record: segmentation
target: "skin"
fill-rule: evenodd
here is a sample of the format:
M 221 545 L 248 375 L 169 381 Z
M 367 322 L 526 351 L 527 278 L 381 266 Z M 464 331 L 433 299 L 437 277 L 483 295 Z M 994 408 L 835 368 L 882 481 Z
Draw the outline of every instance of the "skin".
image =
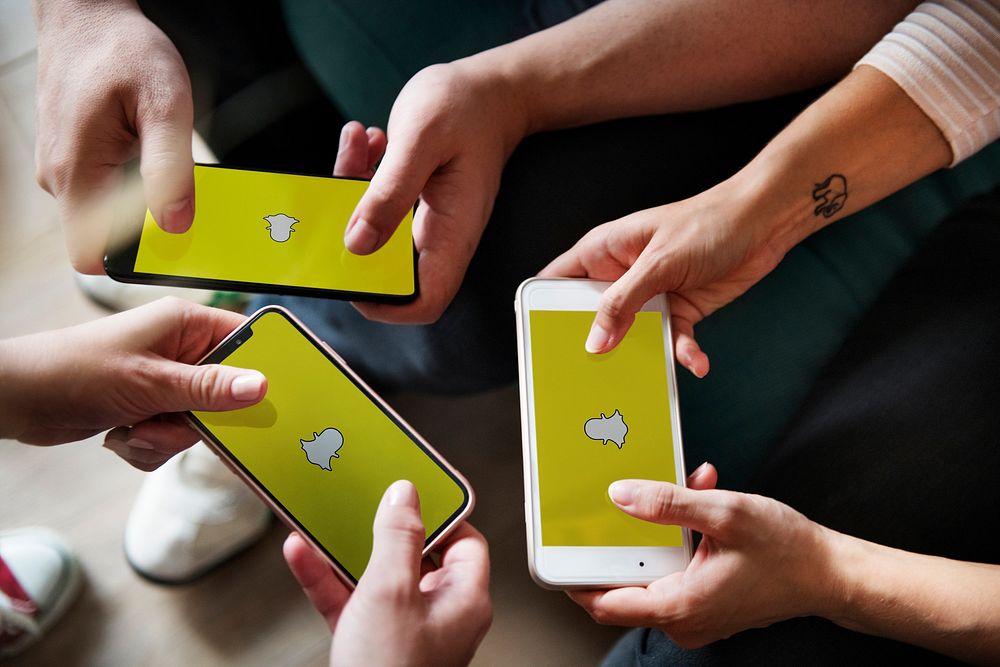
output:
M 703 534 L 702 540 L 688 568 L 645 586 L 569 593 L 598 623 L 659 628 L 684 648 L 696 648 L 745 630 L 800 616 L 822 616 L 850 629 L 896 639 L 978 664 L 996 664 L 1000 657 L 1000 616 L 996 602 L 1000 593 L 1000 566 L 960 562 L 905 552 L 867 542 L 827 529 L 780 502 L 765 497 L 713 489 L 717 473 L 707 463 L 691 476 L 701 476 L 686 489 L 666 482 L 622 480 L 610 485 L 609 496 L 622 511 L 641 520 L 688 527 Z
M 388 322 L 433 323 L 454 297 L 490 214 L 504 163 L 519 141 L 529 133 L 625 116 L 705 108 L 802 89 L 840 75 L 916 3 L 906 0 L 860 3 L 845 0 L 766 0 L 749 8 L 721 0 L 611 0 L 577 17 L 525 39 L 445 65 L 435 65 L 420 72 L 400 91 L 387 128 L 393 139 L 370 189 L 351 219 L 345 240 L 352 251 L 366 255 L 383 244 L 418 197 L 422 203 L 414 222 L 422 294 L 413 303 L 400 306 L 356 304 L 366 316 Z M 178 51 L 162 32 L 143 16 L 133 0 L 34 0 L 39 43 L 37 178 L 57 200 L 75 269 L 99 274 L 115 208 L 111 195 L 125 178 L 123 165 L 139 155 L 142 192 L 155 220 L 167 231 L 182 232 L 190 226 L 195 209 L 190 141 L 193 121 L 191 86 Z
M 389 487 L 380 504 L 373 526 L 374 542 L 371 561 L 353 592 L 300 535 L 292 533 L 283 545 L 286 561 L 312 603 L 326 620 L 333 634 L 330 665 L 467 665 L 493 620 L 489 592 L 489 561 L 486 540 L 470 524 L 462 523 L 439 549 L 440 566 L 421 558 L 425 532 L 421 522 L 416 489 L 408 481 L 398 481 Z
M 772 96 L 822 83 L 847 72 L 852 64 L 914 6 L 913 2 L 856 3 L 829 0 L 809 3 L 773 0 L 748 7 L 737 3 L 696 0 L 610 0 L 551 29 L 447 65 L 435 65 L 418 73 L 406 84 L 394 104 L 387 128 L 389 140 L 382 163 L 348 224 L 344 241 L 352 252 L 368 255 L 386 242 L 415 200 L 421 200 L 413 222 L 421 295 L 408 305 L 355 304 L 366 317 L 389 322 L 426 323 L 436 321 L 455 295 L 489 218 L 505 161 L 522 138 L 530 133 L 635 115 L 699 109 Z
M 615 282 L 603 295 L 586 347 L 590 352 L 603 353 L 613 349 L 628 330 L 639 308 L 656 293 L 669 292 L 677 359 L 699 378 L 709 372 L 709 359 L 694 339 L 694 325 L 740 295 L 771 271 L 791 248 L 814 232 L 876 202 L 951 161 L 950 148 L 934 124 L 893 81 L 875 69 L 862 66 L 809 107 L 744 168 L 728 180 L 689 199 L 638 212 L 595 228 L 539 274 L 548 277 L 584 277 Z M 814 186 L 833 173 L 846 174 L 849 194 L 844 207 L 831 217 L 815 214 Z
M 182 59 L 171 41 L 129 0 L 36 0 L 34 6 L 38 37 L 36 177 L 40 185 L 55 197 L 64 227 L 70 258 L 78 272 L 103 274 L 103 258 L 115 210 L 114 194 L 127 182 L 125 164 L 139 156 L 142 194 L 157 223 L 168 232 L 182 232 L 189 228 L 195 214 L 192 147 L 193 107 L 190 82 Z
M 112 428 L 105 438 L 105 446 L 139 469 L 150 471 L 200 438 L 177 414 L 188 410 L 223 411 L 251 406 L 265 397 L 267 380 L 257 371 L 218 365 L 194 365 L 245 319 L 242 315 L 168 297 L 138 308 L 70 328 L 0 341 L 0 437 L 17 439 L 30 444 L 49 445 L 76 441 Z

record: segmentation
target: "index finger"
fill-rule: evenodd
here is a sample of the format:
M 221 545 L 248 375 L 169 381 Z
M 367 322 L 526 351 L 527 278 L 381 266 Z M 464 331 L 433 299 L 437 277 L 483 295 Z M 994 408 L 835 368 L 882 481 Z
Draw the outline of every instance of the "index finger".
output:
M 413 207 L 429 178 L 437 166 L 429 151 L 422 150 L 407 138 L 402 140 L 388 141 L 381 165 L 373 176 L 369 186 L 356 207 L 345 230 L 345 245 L 350 252 L 361 255 L 371 254 L 383 246 Z
M 568 591 L 568 596 L 589 613 L 594 620 L 601 624 L 637 627 L 656 625 L 666 606 L 666 600 L 644 587 L 627 587 L 607 590 Z

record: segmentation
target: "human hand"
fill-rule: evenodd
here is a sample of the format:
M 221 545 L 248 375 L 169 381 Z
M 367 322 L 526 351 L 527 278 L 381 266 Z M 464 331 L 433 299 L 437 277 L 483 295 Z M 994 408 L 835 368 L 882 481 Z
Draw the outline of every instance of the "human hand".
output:
M 464 665 L 470 661 L 491 623 L 492 614 L 489 593 L 489 562 L 487 545 L 483 536 L 468 523 L 461 524 L 440 548 L 440 566 L 435 568 L 429 559 L 420 559 L 425 537 L 416 490 L 409 481 L 397 481 L 386 490 L 373 523 L 374 543 L 371 561 L 353 593 L 303 538 L 295 532 L 285 541 L 284 554 L 290 568 L 313 604 L 326 620 L 333 635 L 330 665 Z
M 659 628 L 684 648 L 695 648 L 750 628 L 763 627 L 784 619 L 818 613 L 826 602 L 836 597 L 826 573 L 832 571 L 830 547 L 834 532 L 820 526 L 784 504 L 761 496 L 713 489 L 717 476 L 714 468 L 707 463 L 692 474 L 688 489 L 664 482 L 625 479 L 612 484 L 608 492 L 615 504 L 629 515 L 652 522 L 683 526 L 702 532 L 702 539 L 688 568 L 641 587 L 572 592 L 568 595 L 601 624 Z
M 369 319 L 401 323 L 429 323 L 438 320 L 457 292 L 492 209 L 504 163 L 525 132 L 516 103 L 502 81 L 479 74 L 477 70 L 461 62 L 423 69 L 406 84 L 393 106 L 388 125 L 388 144 L 380 130 L 370 130 L 366 136 L 358 123 L 348 123 L 342 135 L 335 174 L 358 177 L 372 176 L 371 184 L 350 218 L 344 239 L 350 252 L 367 255 L 382 247 L 419 198 L 413 224 L 414 241 L 418 254 L 419 297 L 405 305 L 359 303 L 354 305 Z M 372 175 L 372 167 L 381 159 L 381 165 Z
M 694 338 L 694 326 L 708 315 L 731 302 L 766 275 L 781 261 L 785 250 L 759 221 L 766 218 L 732 179 L 689 199 L 648 209 L 596 227 L 539 273 L 544 277 L 581 277 L 615 282 L 604 292 L 586 344 L 587 350 L 596 354 L 610 351 L 624 338 L 641 306 L 658 293 L 669 293 L 672 327 L 677 361 L 699 378 L 709 372 L 709 360 Z
M 191 145 L 193 114 L 191 87 L 184 63 L 171 41 L 129 0 L 115 0 L 108 2 L 70 2 L 35 0 L 38 35 L 37 141 L 36 148 L 37 182 L 56 199 L 65 230 L 70 260 L 79 272 L 98 274 L 103 272 L 103 259 L 114 211 L 113 194 L 123 179 L 123 165 L 139 155 L 146 204 L 161 227 L 168 232 L 184 232 L 191 224 L 194 213 L 194 189 Z
M 5 435 L 33 444 L 56 444 L 83 439 L 111 427 L 104 445 L 141 470 L 153 470 L 174 454 L 200 439 L 175 413 L 191 410 L 218 411 L 239 409 L 257 403 L 265 396 L 267 381 L 259 372 L 220 365 L 193 365 L 246 319 L 241 315 L 168 297 L 138 308 L 70 328 L 0 341 L 0 427 Z

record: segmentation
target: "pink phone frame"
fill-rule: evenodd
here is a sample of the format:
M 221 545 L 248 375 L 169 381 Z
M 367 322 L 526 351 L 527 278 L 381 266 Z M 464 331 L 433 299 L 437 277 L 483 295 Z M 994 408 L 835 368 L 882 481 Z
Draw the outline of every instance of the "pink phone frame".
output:
M 259 309 L 247 317 L 247 323 L 267 311 L 277 311 L 298 326 L 308 339 L 324 353 L 334 358 L 341 366 L 340 370 L 344 371 L 374 403 L 387 412 L 407 434 L 418 442 L 453 476 L 466 492 L 468 500 L 464 508 L 439 530 L 436 536 L 424 546 L 422 553 L 426 555 L 445 539 L 463 521 L 471 514 L 475 505 L 475 494 L 467 479 L 456 469 L 383 399 L 326 343 L 318 338 L 306 325 L 287 309 L 276 305 L 270 305 Z M 322 556 L 342 580 L 352 589 L 357 585 L 351 574 L 329 556 L 324 549 L 276 500 L 272 499 L 261 484 L 233 462 L 237 458 L 216 443 L 213 436 L 189 413 L 184 413 L 185 421 L 201 435 L 203 440 L 229 469 L 237 475 L 279 518 L 289 530 L 297 533 L 310 544 L 317 553 Z M 245 321 L 230 333 L 198 361 L 202 364 L 247 326 Z

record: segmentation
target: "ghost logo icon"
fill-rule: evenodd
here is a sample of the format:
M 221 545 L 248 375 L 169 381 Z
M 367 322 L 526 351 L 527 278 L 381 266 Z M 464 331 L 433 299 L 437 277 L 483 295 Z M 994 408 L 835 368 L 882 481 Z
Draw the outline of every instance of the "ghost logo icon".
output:
M 269 223 L 267 227 L 271 239 L 276 242 L 282 243 L 289 240 L 292 232 L 297 231 L 291 227 L 300 221 L 282 213 L 278 214 L 265 216 L 263 219 Z
M 593 440 L 601 441 L 605 446 L 609 441 L 614 443 L 620 450 L 624 446 L 628 428 L 621 413 L 617 410 L 608 418 L 603 412 L 599 418 L 592 418 L 587 420 L 584 425 L 584 431 L 587 437 Z
M 344 443 L 344 438 L 340 431 L 335 428 L 329 427 L 318 433 L 313 432 L 313 440 L 300 440 L 301 446 L 304 451 L 309 462 L 327 471 L 332 471 L 331 459 L 340 458 L 338 453 Z

